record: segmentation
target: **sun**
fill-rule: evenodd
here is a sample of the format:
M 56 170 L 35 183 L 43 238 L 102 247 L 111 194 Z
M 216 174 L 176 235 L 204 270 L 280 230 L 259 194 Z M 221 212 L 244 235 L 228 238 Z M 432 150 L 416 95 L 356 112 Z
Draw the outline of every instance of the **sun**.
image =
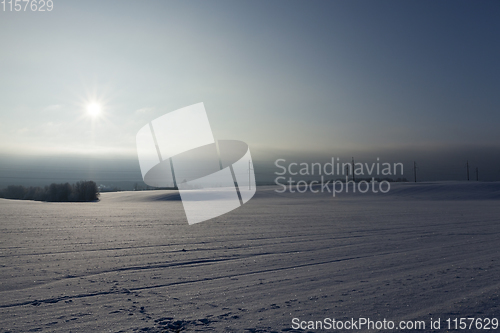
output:
M 99 116 L 101 112 L 101 108 L 100 104 L 94 102 L 87 105 L 87 113 L 93 118 L 95 118 Z

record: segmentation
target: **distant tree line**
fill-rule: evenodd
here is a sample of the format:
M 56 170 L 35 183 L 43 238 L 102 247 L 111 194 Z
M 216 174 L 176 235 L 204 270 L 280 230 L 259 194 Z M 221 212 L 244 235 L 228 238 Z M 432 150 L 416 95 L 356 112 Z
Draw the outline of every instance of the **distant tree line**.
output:
M 98 200 L 99 194 L 99 189 L 96 183 L 92 181 L 80 181 L 74 184 L 65 183 L 63 184 L 57 184 L 53 183 L 48 186 L 43 187 L 28 187 L 12 185 L 0 191 L 0 198 L 12 199 L 29 200 L 53 202 L 85 202 Z
M 387 177 L 383 178 L 378 177 L 374 177 L 373 180 L 377 182 L 387 181 L 388 182 L 407 182 L 409 181 L 405 178 L 399 177 L 396 179 L 391 178 Z M 362 181 L 363 180 L 369 182 L 373 181 L 372 180 L 372 178 L 360 178 L 356 177 L 356 182 Z
M 407 182 L 409 181 L 405 178 L 399 177 L 396 179 L 391 178 L 387 177 L 382 178 L 378 177 L 368 178 L 356 177 L 355 182 L 366 181 L 366 182 L 370 182 L 373 180 L 377 182 L 387 181 L 388 182 Z M 345 178 L 338 178 L 335 180 L 345 182 Z M 352 178 L 349 177 L 349 181 L 352 181 Z

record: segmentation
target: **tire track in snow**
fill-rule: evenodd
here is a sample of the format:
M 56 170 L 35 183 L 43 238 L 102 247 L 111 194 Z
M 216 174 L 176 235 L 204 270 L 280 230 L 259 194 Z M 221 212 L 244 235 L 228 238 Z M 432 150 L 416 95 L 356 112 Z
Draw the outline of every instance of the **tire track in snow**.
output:
M 106 295 L 113 294 L 128 294 L 133 292 L 158 288 L 188 284 L 231 278 L 265 273 L 282 271 L 305 267 L 309 267 L 346 261 L 362 259 L 374 257 L 381 255 L 387 255 L 394 254 L 392 251 L 384 254 L 362 256 L 339 259 L 291 266 L 261 270 L 237 274 L 230 274 L 216 277 L 199 279 L 186 281 L 175 282 L 164 284 L 141 287 L 117 290 L 115 291 L 104 291 L 92 293 L 88 293 L 71 296 L 67 296 L 22 302 L 0 305 L 0 308 L 10 308 L 18 306 L 31 305 L 39 305 L 45 303 L 55 303 L 66 300 L 83 298 Z

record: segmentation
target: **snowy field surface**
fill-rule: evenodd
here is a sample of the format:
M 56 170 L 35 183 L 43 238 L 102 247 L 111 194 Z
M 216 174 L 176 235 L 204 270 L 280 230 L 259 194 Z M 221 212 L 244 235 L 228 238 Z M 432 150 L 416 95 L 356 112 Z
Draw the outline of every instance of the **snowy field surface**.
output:
M 259 187 L 255 197 L 241 208 L 209 221 L 189 226 L 179 197 L 175 192 L 157 191 L 105 193 L 96 203 L 45 203 L 0 199 L 0 230 L 0 310 L 1 332 L 292 332 L 292 319 L 309 320 L 367 318 L 374 320 L 422 320 L 464 317 L 500 318 L 500 183 L 458 182 L 394 184 L 389 194 L 342 194 L 334 198 L 329 193 L 275 193 L 276 187 Z

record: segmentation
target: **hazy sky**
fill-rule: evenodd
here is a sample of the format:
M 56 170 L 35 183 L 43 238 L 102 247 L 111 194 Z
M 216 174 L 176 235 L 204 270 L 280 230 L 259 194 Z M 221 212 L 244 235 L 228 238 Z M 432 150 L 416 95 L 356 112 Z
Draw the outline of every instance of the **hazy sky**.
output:
M 377 156 L 410 161 L 415 158 L 442 159 L 434 162 L 446 165 L 445 157 L 453 154 L 453 164 L 459 169 L 467 158 L 482 162 L 492 178 L 500 178 L 500 140 L 500 3 L 496 1 L 112 1 L 82 1 L 55 0 L 52 12 L 0 12 L 0 150 L 5 165 L 13 155 L 40 156 L 120 157 L 135 160 L 135 135 L 142 126 L 164 113 L 203 101 L 216 139 L 238 139 L 248 143 L 257 161 L 273 161 L 278 158 L 310 159 L 344 155 L 371 158 Z M 94 120 L 86 114 L 86 105 L 96 100 L 103 106 L 103 114 Z

